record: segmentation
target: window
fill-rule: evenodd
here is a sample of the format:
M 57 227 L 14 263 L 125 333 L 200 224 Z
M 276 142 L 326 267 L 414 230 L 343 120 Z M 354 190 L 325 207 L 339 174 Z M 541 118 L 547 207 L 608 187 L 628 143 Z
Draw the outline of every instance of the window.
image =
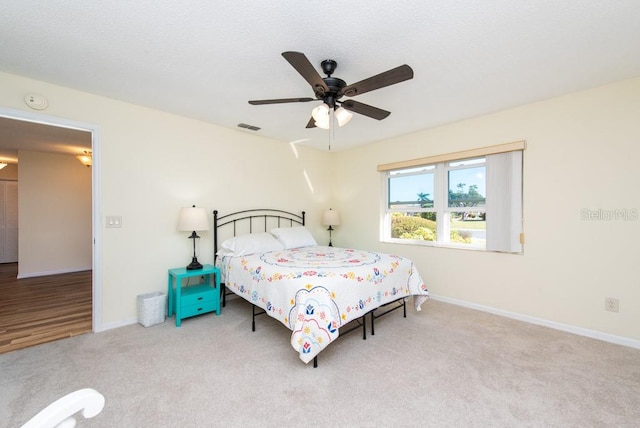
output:
M 444 246 L 507 252 L 522 252 L 521 236 L 522 212 L 522 150 L 511 150 L 495 153 L 495 147 L 487 151 L 471 151 L 395 164 L 378 166 L 384 177 L 384 205 L 381 228 L 383 241 L 423 245 Z

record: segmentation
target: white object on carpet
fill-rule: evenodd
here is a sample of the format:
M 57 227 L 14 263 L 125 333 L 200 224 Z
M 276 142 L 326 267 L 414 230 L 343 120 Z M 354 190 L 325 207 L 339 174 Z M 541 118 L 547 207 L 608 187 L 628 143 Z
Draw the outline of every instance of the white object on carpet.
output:
M 25 424 L 21 428 L 72 428 L 76 426 L 76 419 L 72 416 L 81 410 L 84 418 L 92 418 L 101 412 L 105 404 L 105 400 L 104 396 L 95 390 L 90 388 L 85 388 L 71 393 L 57 400 L 41 411 Z

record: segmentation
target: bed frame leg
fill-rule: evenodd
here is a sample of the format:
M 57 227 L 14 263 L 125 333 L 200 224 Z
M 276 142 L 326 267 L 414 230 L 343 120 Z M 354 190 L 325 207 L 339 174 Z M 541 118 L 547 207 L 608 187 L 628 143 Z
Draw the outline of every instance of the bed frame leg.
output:
M 375 320 L 375 316 L 374 312 L 376 310 L 374 310 L 372 311 L 371 312 L 371 334 L 372 336 L 375 335 L 375 329 L 374 324 Z
M 317 368 L 317 356 L 315 356 L 313 360 L 313 367 L 316 368 Z
M 223 284 L 221 287 L 221 291 L 220 289 L 222 300 L 222 307 L 226 307 L 226 285 Z
M 366 313 L 364 316 L 363 314 L 362 321 L 363 339 L 364 340 L 366 340 Z
M 256 306 L 254 305 L 252 305 L 252 332 L 255 332 L 255 310 Z
M 403 299 L 403 306 L 404 318 L 408 317 L 407 316 L 406 303 L 406 299 Z

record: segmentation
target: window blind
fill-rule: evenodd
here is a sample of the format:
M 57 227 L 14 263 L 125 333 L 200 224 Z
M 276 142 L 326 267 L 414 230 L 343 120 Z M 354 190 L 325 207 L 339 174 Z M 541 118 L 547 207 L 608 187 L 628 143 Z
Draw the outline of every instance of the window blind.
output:
M 514 151 L 486 156 L 487 171 L 486 208 L 487 212 L 486 225 L 486 250 L 491 251 L 512 252 L 519 253 L 523 250 L 519 235 L 522 231 L 522 150 Z

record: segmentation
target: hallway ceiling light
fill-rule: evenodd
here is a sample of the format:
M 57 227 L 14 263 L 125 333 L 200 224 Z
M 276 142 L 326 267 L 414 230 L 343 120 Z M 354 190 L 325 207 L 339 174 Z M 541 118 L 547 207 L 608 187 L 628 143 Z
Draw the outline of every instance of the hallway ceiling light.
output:
M 76 158 L 84 165 L 88 167 L 92 166 L 92 152 L 90 151 L 85 151 L 81 154 L 76 155 Z

